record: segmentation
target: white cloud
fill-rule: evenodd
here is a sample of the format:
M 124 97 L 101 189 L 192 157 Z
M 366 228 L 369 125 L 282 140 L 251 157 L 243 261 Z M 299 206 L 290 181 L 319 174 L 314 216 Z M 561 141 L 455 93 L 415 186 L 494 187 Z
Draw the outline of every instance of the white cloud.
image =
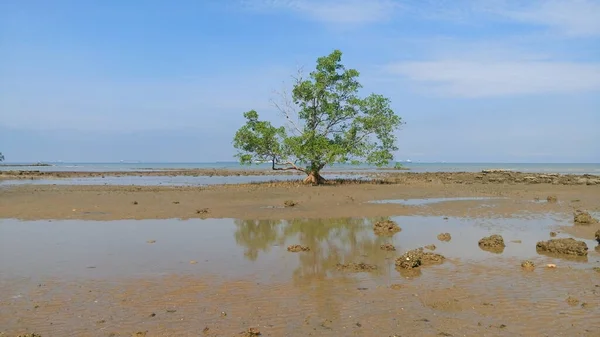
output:
M 399 6 L 398 2 L 391 0 L 253 0 L 242 1 L 248 7 L 257 10 L 282 10 L 295 12 L 306 16 L 314 20 L 327 23 L 342 24 L 360 24 L 377 22 L 389 20 L 394 12 Z
M 596 36 L 600 35 L 600 1 L 594 0 L 573 0 L 569 1 L 561 0 L 544 0 L 542 1 L 532 1 L 521 7 L 515 6 L 513 2 L 501 2 L 501 5 L 487 8 L 488 11 L 504 16 L 510 19 L 530 24 L 545 26 L 549 27 L 559 33 L 569 36 Z
M 401 62 L 388 65 L 385 69 L 393 74 L 402 76 L 416 83 L 425 85 L 424 90 L 438 94 L 463 97 L 483 97 L 528 94 L 580 92 L 583 91 L 600 91 L 600 63 L 590 63 L 586 64 L 567 62 L 537 61 L 500 61 L 496 62 L 482 61 L 466 61 L 450 59 L 446 60 L 407 62 Z

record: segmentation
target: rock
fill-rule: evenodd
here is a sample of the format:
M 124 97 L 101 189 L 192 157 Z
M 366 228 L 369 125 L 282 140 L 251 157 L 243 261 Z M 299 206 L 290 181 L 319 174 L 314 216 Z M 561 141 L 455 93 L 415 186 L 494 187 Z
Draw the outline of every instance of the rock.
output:
M 424 246 L 424 248 L 432 251 L 436 250 L 437 247 L 433 244 L 428 245 Z
M 446 258 L 442 255 L 430 252 L 424 252 L 423 248 L 416 248 L 418 249 L 411 250 L 405 253 L 401 256 L 396 259 L 395 265 L 403 269 L 411 269 L 426 265 L 443 263 Z
M 436 237 L 441 241 L 445 241 L 447 242 L 451 240 L 451 236 L 450 233 L 441 233 Z
M 575 306 L 579 304 L 579 300 L 573 297 L 569 296 L 566 300 L 567 303 L 571 306 Z
M 548 203 L 556 203 L 558 200 L 559 199 L 555 196 L 547 196 L 547 199 L 546 199 Z
M 521 267 L 524 269 L 529 270 L 533 270 L 535 268 L 535 264 L 531 261 L 527 260 L 521 263 Z
M 293 207 L 297 205 L 298 203 L 295 201 L 291 200 L 287 200 L 284 202 L 284 206 L 287 207 Z
M 261 334 L 261 332 L 256 328 L 249 328 L 248 330 L 241 333 L 240 335 L 245 337 L 249 337 L 260 336 Z
M 478 244 L 481 249 L 492 252 L 499 253 L 503 252 L 505 245 L 503 238 L 501 235 L 499 235 L 495 234 L 487 237 L 485 237 L 479 240 Z
M 287 247 L 287 250 L 290 252 L 301 252 L 310 251 L 310 248 L 306 246 L 298 245 L 291 245 Z
M 597 240 L 600 244 L 600 230 L 598 230 L 595 232 L 595 236 L 596 242 Z
M 380 249 L 387 251 L 394 251 L 397 249 L 391 244 L 382 244 L 380 247 Z
M 338 270 L 353 272 L 369 272 L 377 270 L 377 266 L 372 265 L 364 263 L 354 263 L 342 264 L 338 263 L 336 266 Z
M 591 216 L 588 212 L 577 210 L 574 215 L 574 223 L 577 225 L 590 225 L 597 224 L 599 221 Z
M 550 232 L 550 236 L 552 237 L 556 237 L 557 235 L 557 233 L 555 232 Z
M 536 244 L 536 250 L 540 252 L 552 253 L 566 255 L 583 256 L 587 256 L 588 252 L 588 248 L 585 242 L 576 240 L 572 238 L 565 238 L 561 239 L 553 239 L 546 241 L 541 241 Z
M 379 221 L 374 224 L 374 230 L 375 234 L 385 236 L 391 236 L 395 234 L 396 233 L 401 231 L 401 229 L 397 224 L 397 223 L 391 220 L 382 220 L 384 221 Z

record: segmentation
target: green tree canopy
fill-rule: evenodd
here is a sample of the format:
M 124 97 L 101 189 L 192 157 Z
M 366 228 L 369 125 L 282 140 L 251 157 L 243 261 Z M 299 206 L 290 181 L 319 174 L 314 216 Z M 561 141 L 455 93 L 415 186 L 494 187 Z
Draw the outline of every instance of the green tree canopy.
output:
M 397 150 L 395 132 L 402 124 L 401 118 L 394 113 L 390 106 L 390 100 L 382 95 L 372 94 L 364 98 L 358 97 L 358 92 L 362 87 L 358 81 L 359 73 L 356 69 L 346 69 L 341 63 L 342 51 L 334 50 L 330 55 L 318 58 L 316 68 L 306 80 L 302 76 L 296 77 L 291 95 L 283 94 L 283 102 L 275 105 L 284 115 L 288 123 L 287 127 L 275 127 L 268 121 L 261 121 L 255 109 L 244 113 L 246 123 L 235 134 L 233 145 L 238 151 L 237 156 L 242 164 L 250 164 L 254 162 L 271 162 L 273 170 L 296 170 L 308 174 L 304 182 L 316 184 L 323 182 L 320 172 L 325 166 L 336 163 L 361 162 L 382 166 L 393 160 L 393 151 Z

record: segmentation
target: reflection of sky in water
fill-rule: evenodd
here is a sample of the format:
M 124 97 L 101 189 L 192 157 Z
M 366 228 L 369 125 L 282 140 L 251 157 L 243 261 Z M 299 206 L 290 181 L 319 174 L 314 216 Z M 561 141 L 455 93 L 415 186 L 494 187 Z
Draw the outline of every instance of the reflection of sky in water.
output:
M 590 263 L 583 264 L 541 256 L 535 252 L 536 241 L 551 239 L 548 234 L 555 226 L 568 222 L 568 218 L 553 216 L 501 219 L 478 219 L 411 216 L 392 217 L 403 230 L 391 238 L 373 236 L 372 221 L 366 219 L 302 220 L 289 222 L 222 219 L 85 221 L 78 220 L 52 221 L 32 221 L 0 220 L 1 279 L 19 277 L 49 277 L 74 278 L 132 277 L 178 273 L 230 277 L 256 277 L 258 282 L 299 277 L 328 276 L 334 273 L 336 262 L 364 262 L 379 265 L 380 271 L 398 277 L 393 265 L 394 258 L 406 251 L 429 244 L 436 244 L 438 252 L 448 257 L 491 264 L 517 259 L 531 259 L 539 263 L 556 263 L 590 268 L 600 256 L 594 249 L 596 242 L 587 239 Z M 480 250 L 477 240 L 492 234 L 502 234 L 507 248 L 499 255 Z M 306 244 L 312 249 L 309 253 L 289 253 L 286 249 L 289 244 Z M 449 232 L 452 236 L 451 242 L 439 242 L 436 237 L 440 232 Z M 381 243 L 391 243 L 397 248 L 397 252 L 385 252 L 379 249 Z M 147 240 L 157 240 L 153 245 Z M 372 277 L 364 274 L 358 278 Z M 189 264 L 194 259 L 198 264 Z
M 46 179 L 0 180 L 0 185 L 25 185 L 29 184 L 36 185 L 125 185 L 148 186 L 156 186 L 160 185 L 169 186 L 196 186 L 226 184 L 238 184 L 256 182 L 281 181 L 304 179 L 305 175 L 266 175 L 262 176 L 170 176 L 124 176 L 120 177 L 108 176 L 104 178 L 100 177 L 80 178 Z M 354 179 L 369 179 L 361 175 L 340 175 L 326 174 L 323 176 L 327 179 L 349 178 Z

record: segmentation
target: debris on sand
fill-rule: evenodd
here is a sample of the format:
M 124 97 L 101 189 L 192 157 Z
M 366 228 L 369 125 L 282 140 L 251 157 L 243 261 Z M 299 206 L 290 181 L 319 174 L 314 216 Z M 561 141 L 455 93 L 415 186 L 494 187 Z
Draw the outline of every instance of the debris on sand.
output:
M 599 223 L 599 221 L 591 216 L 588 212 L 579 210 L 576 210 L 575 214 L 574 215 L 574 223 L 577 225 L 591 225 Z
M 207 208 L 204 208 L 196 210 L 196 214 L 207 214 L 209 213 L 209 209 Z
M 547 264 L 546 267 L 548 268 L 552 268 L 550 269 L 555 268 L 557 267 L 556 264 Z
M 405 253 L 401 256 L 396 259 L 395 265 L 403 269 L 411 269 L 426 265 L 436 264 L 443 263 L 446 258 L 442 255 L 430 252 L 424 252 L 424 248 L 418 248 L 409 251 Z
M 134 333 L 133 332 L 132 337 L 145 337 L 147 335 L 147 331 L 139 331 Z
M 133 201 L 132 204 L 134 205 L 138 205 L 138 202 L 137 201 Z
M 354 263 L 342 264 L 338 263 L 336 266 L 338 270 L 352 272 L 369 272 L 373 271 L 377 269 L 377 266 L 364 263 Z
M 588 252 L 588 248 L 585 242 L 576 240 L 572 238 L 563 238 L 561 239 L 553 239 L 546 241 L 541 241 L 536 244 L 536 250 L 542 252 L 567 255 L 583 256 L 587 256 Z
M 394 251 L 397 249 L 391 244 L 382 244 L 380 247 L 381 250 L 390 251 Z
M 579 304 L 579 300 L 573 297 L 569 296 L 566 300 L 567 303 L 571 306 L 575 306 Z
M 394 290 L 399 290 L 403 288 L 403 285 L 399 284 L 392 284 L 391 283 L 390 288 Z
M 552 237 L 556 237 L 557 235 L 557 233 L 555 232 L 550 232 L 550 236 Z
M 392 236 L 396 233 L 401 231 L 401 229 L 397 224 L 397 223 L 391 220 L 382 220 L 384 221 L 379 221 L 374 224 L 374 231 L 376 235 L 388 236 Z
M 428 245 L 424 246 L 424 248 L 432 251 L 435 251 L 437 247 L 433 244 Z
M 261 332 L 256 328 L 249 328 L 248 330 L 241 333 L 240 334 L 241 336 L 248 337 L 260 336 L 261 334 Z
M 532 261 L 526 260 L 521 263 L 521 267 L 526 270 L 531 270 L 535 269 L 535 265 Z
M 600 267 L 594 267 L 593 270 L 599 273 L 600 273 Z
M 548 203 L 556 203 L 558 200 L 557 196 L 551 195 L 553 196 L 548 196 L 546 200 L 547 200 Z
M 490 236 L 480 239 L 478 243 L 479 247 L 483 250 L 490 251 L 490 252 L 499 253 L 503 252 L 505 245 L 503 238 L 501 235 L 500 235 L 495 234 Z
M 287 207 L 293 207 L 297 205 L 298 203 L 296 201 L 292 200 L 287 200 L 284 202 L 284 206 Z
M 18 335 L 18 337 L 42 337 L 42 335 L 35 333 L 27 333 L 29 334 Z M 3 333 L 0 333 L 0 337 L 2 334 Z
M 152 244 L 156 243 L 156 240 L 148 240 L 147 243 Z
M 595 236 L 596 242 L 597 240 L 600 244 L 600 230 L 599 230 L 595 232 Z
M 310 248 L 306 246 L 298 245 L 291 245 L 287 247 L 287 250 L 290 252 L 299 252 L 310 251 Z
M 437 236 L 438 240 L 447 242 L 451 240 L 451 236 L 450 233 L 442 233 Z

